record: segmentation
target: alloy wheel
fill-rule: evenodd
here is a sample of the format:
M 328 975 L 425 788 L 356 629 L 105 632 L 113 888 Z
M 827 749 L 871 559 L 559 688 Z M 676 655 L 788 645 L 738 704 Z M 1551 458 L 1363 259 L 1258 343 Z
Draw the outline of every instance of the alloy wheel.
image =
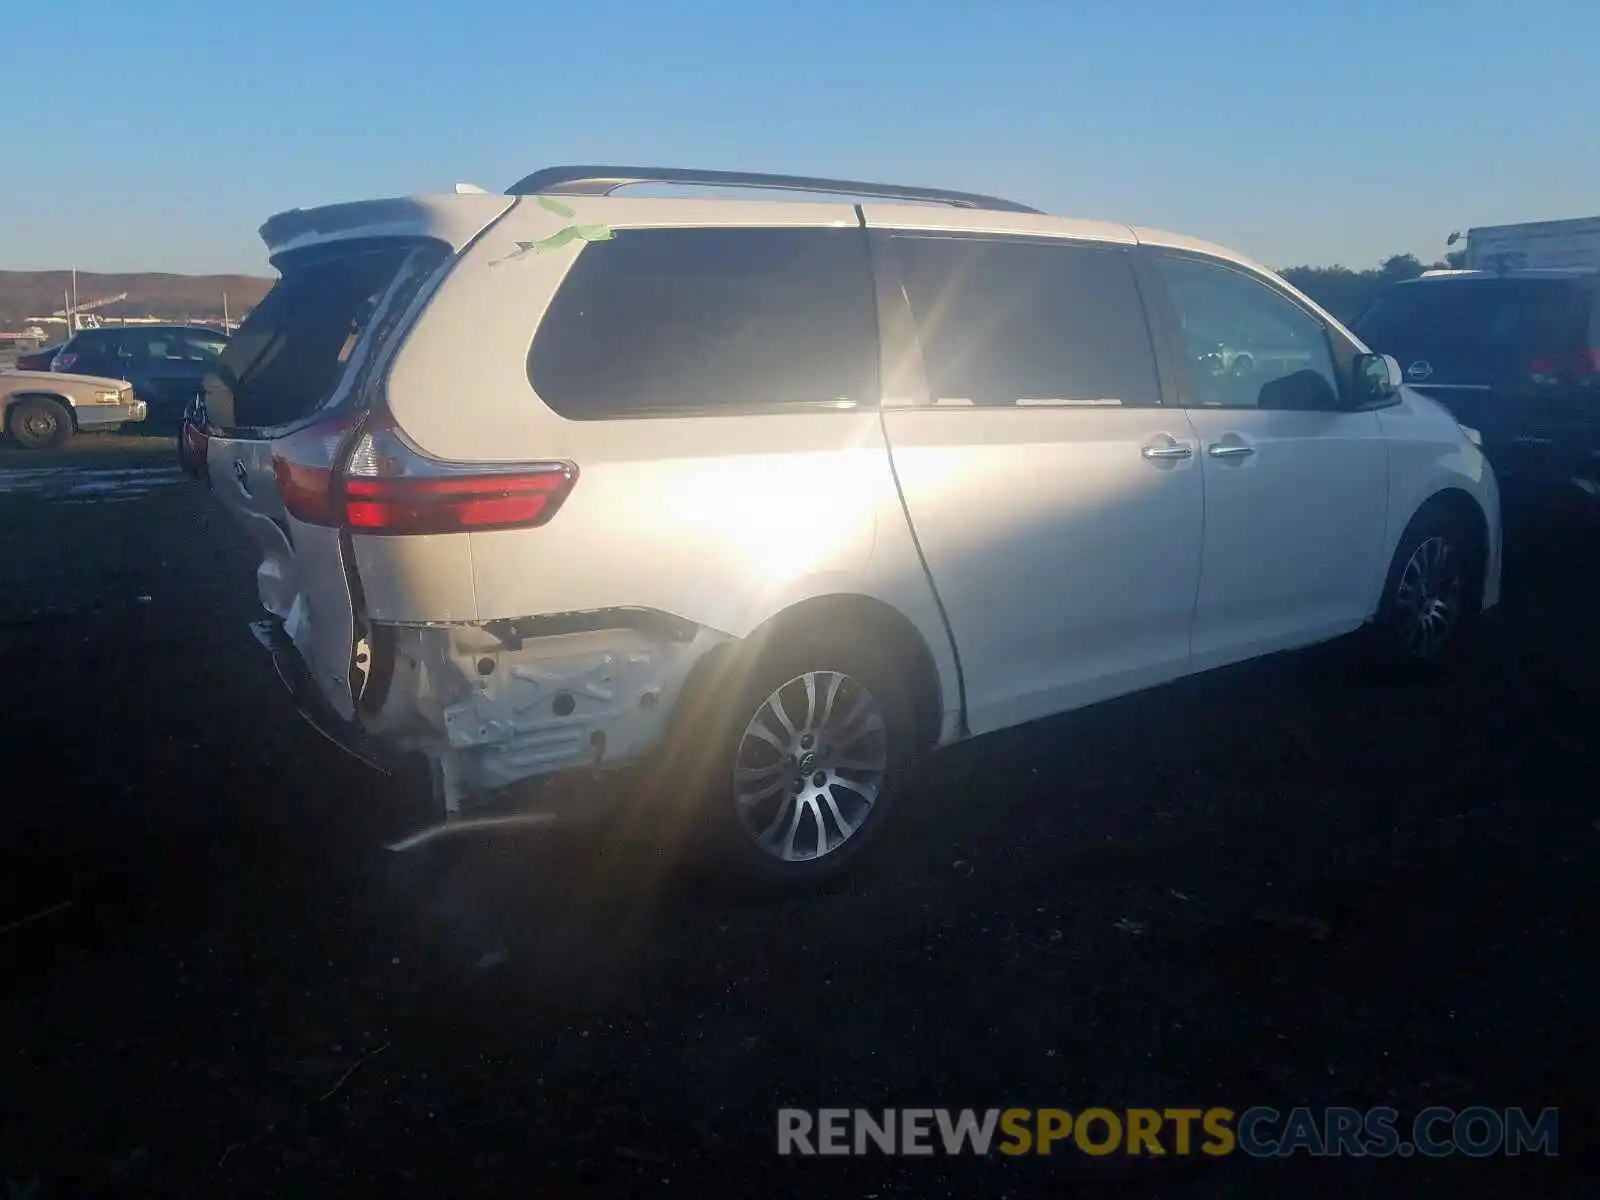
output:
M 861 830 L 883 790 L 889 768 L 888 729 L 879 700 L 859 682 L 838 671 L 815 671 L 794 677 L 771 693 L 759 706 L 740 738 L 733 771 L 738 818 L 745 832 L 762 851 L 784 862 L 809 861 L 834 853 Z
M 1463 607 L 1464 579 L 1461 558 L 1447 539 L 1436 534 L 1423 540 L 1413 551 L 1401 573 L 1396 594 L 1396 623 L 1406 652 L 1418 659 L 1430 659 L 1436 655 L 1460 622 Z

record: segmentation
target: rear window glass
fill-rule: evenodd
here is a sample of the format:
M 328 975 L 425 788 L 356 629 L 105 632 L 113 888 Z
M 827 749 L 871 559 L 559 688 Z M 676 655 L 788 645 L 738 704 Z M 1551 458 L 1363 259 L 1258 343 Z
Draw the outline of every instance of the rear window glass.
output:
M 1585 346 L 1588 340 L 1591 300 L 1590 290 L 1577 285 L 1566 284 L 1533 289 L 1520 296 L 1514 293 L 1498 306 L 1492 317 L 1490 337 L 1521 358 L 1567 355 Z
M 1580 284 L 1567 281 L 1488 279 L 1397 285 L 1384 291 L 1356 323 L 1353 331 L 1375 352 L 1392 354 L 1403 363 L 1419 358 L 1430 360 L 1431 366 L 1458 374 L 1464 368 L 1487 372 L 1522 369 L 1534 358 L 1570 354 L 1585 345 L 1590 325 L 1591 292 Z
M 391 316 L 406 303 L 397 284 L 419 287 L 423 276 L 445 251 L 402 243 L 375 249 L 348 251 L 291 266 L 221 350 L 204 382 L 204 403 L 208 423 L 219 430 L 269 428 L 296 422 L 323 407 L 332 396 L 368 324 L 381 312 Z
M 558 291 L 532 343 L 528 366 L 530 382 L 549 408 L 571 420 L 869 404 L 875 402 L 877 353 L 874 293 L 864 234 L 858 229 L 757 229 L 630 229 L 584 248 Z
M 1353 331 L 1377 353 L 1394 353 L 1392 347 L 1411 344 L 1422 338 L 1436 341 L 1444 330 L 1468 322 L 1483 325 L 1485 314 L 1481 294 L 1475 294 L 1463 285 L 1426 284 L 1391 287 L 1381 293 L 1354 324 Z

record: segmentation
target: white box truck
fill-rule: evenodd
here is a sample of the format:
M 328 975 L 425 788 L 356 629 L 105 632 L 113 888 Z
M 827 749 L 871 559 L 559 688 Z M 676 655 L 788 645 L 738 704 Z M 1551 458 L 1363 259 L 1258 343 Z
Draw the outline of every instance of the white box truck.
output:
M 1466 269 L 1507 270 L 1558 268 L 1600 271 L 1600 216 L 1470 228 L 1467 232 Z

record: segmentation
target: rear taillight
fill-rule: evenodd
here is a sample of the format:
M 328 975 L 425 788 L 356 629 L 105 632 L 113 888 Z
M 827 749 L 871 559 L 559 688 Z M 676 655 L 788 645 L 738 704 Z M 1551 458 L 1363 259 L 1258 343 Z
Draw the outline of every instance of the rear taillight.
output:
M 406 444 L 387 415 L 374 414 L 359 430 L 353 421 L 312 428 L 287 440 L 274 455 L 274 467 L 285 508 L 299 520 L 320 525 L 342 525 L 353 532 L 374 535 L 431 534 L 536 527 L 550 520 L 572 489 L 578 473 L 573 465 L 555 462 L 498 466 L 468 466 L 430 460 Z
M 1586 380 L 1600 374 L 1600 348 L 1585 348 L 1572 357 L 1560 356 L 1537 356 L 1529 363 L 1529 373 L 1535 376 L 1553 379 L 1570 373 Z
M 436 479 L 349 479 L 345 481 L 344 520 L 354 532 L 383 534 L 432 533 L 524 527 L 541 525 L 553 512 L 552 501 L 569 486 L 568 474 L 544 471 L 528 474 Z
M 305 523 L 328 526 L 339 526 L 341 514 L 336 493 L 339 464 L 343 461 L 343 450 L 358 426 L 359 417 L 332 421 L 306 428 L 287 438 L 273 450 L 273 468 L 280 499 L 290 515 Z
M 62 352 L 57 355 L 51 365 L 51 369 L 57 372 L 68 372 L 78 360 L 78 354 L 70 352 Z
M 203 429 L 186 420 L 183 424 L 180 436 L 181 442 L 180 458 L 181 464 L 186 471 L 197 478 L 206 476 L 209 438 Z
M 362 429 L 350 449 L 342 477 L 343 522 L 354 532 L 372 534 L 421 534 L 536 527 L 553 517 L 576 481 L 576 469 L 569 464 L 553 462 L 499 466 L 450 464 L 428 459 L 407 445 L 388 416 L 377 416 Z

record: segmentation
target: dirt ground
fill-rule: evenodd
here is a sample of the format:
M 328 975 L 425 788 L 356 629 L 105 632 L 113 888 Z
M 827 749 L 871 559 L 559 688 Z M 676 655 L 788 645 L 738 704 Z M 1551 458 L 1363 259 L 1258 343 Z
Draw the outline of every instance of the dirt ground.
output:
M 969 744 L 938 756 L 891 838 L 834 893 L 760 906 L 701 896 L 590 830 L 461 844 L 424 869 L 397 863 L 377 845 L 384 785 L 300 723 L 251 637 L 254 561 L 215 503 L 174 468 L 169 440 L 104 436 L 47 456 L 1 451 L 0 747 L 0 1171 L 10 1195 L 562 1195 L 1331 1197 L 1592 1195 L 1600 1071 L 1594 1022 L 1599 806 L 1600 529 L 1517 530 L 1501 613 L 1458 674 L 1422 688 L 1372 687 L 1332 649 L 1234 669 Z M 1560 1107 L 1561 1156 L 1440 1160 L 1052 1157 L 798 1160 L 774 1153 L 779 1107 L 1185 1106 Z

